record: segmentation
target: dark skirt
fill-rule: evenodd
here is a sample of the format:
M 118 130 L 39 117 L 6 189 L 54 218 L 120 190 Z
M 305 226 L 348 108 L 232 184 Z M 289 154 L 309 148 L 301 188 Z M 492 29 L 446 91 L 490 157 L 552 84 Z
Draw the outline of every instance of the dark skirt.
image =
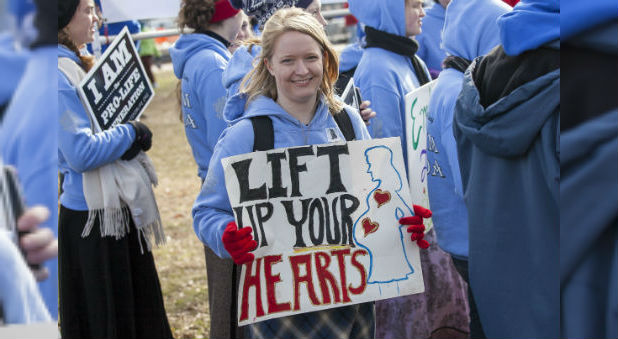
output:
M 59 216 L 59 280 L 60 326 L 62 339 L 79 338 L 173 338 L 165 311 L 161 289 L 152 253 L 146 251 L 141 254 L 137 231 L 132 221 L 130 226 L 131 232 L 121 239 L 117 240 L 112 237 L 101 238 L 98 219 L 88 237 L 82 239 L 81 234 L 88 217 L 88 211 L 74 211 L 61 206 Z

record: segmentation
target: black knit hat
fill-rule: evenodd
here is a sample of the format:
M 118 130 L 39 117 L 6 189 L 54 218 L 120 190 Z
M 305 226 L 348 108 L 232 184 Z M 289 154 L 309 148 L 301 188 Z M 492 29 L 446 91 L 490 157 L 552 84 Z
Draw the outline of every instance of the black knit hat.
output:
M 79 4 L 80 0 L 58 0 L 58 30 L 62 29 L 68 25 L 76 11 Z
M 312 3 L 312 0 L 230 0 L 231 4 L 236 8 L 241 9 L 249 16 L 255 17 L 258 21 L 259 26 L 261 26 L 279 9 L 287 7 L 297 7 L 305 9 Z

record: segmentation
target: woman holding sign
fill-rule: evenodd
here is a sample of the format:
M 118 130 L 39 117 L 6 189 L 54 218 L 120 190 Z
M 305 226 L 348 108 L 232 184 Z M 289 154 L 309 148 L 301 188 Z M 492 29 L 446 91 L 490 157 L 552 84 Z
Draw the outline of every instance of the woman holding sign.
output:
M 143 123 L 133 121 L 97 133 L 93 127 L 93 117 L 89 115 L 78 95 L 77 86 L 95 62 L 92 57 L 82 55 L 80 51 L 93 37 L 98 21 L 92 0 L 58 0 L 58 99 L 59 117 L 58 152 L 59 169 L 64 175 L 59 216 L 59 285 L 61 333 L 63 338 L 171 338 L 172 334 L 166 316 L 158 278 L 150 248 L 153 234 L 158 244 L 162 239 L 162 231 L 158 211 L 151 186 L 154 170 L 146 165 L 150 163 L 143 152 L 151 147 L 151 132 Z
M 233 259 L 237 265 L 254 261 L 254 255 L 250 252 L 258 245 L 251 233 L 252 227 L 237 228 L 226 190 L 224 172 L 220 159 L 257 150 L 318 144 L 347 140 L 348 130 L 357 139 L 370 139 L 367 130 L 359 114 L 335 98 L 332 88 L 338 73 L 338 59 L 321 25 L 312 15 L 297 8 L 279 10 L 266 22 L 262 37 L 262 49 L 254 70 L 246 76 L 241 90 L 247 97 L 247 105 L 228 103 L 224 116 L 234 124 L 224 131 L 215 149 L 207 177 L 193 210 L 194 227 L 198 237 L 220 257 Z M 245 326 L 245 336 L 249 338 L 287 338 L 292 337 L 315 338 L 372 338 L 374 334 L 374 308 L 372 303 L 360 304 L 267 320 Z M 263 125 L 255 120 L 261 120 L 272 127 L 273 133 L 269 147 L 264 148 Z

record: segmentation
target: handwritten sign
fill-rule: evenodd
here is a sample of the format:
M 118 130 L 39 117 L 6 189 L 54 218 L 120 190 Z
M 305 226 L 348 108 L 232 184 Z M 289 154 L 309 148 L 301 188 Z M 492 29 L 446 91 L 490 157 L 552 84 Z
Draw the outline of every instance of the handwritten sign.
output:
M 258 244 L 254 261 L 243 265 L 239 281 L 238 302 L 239 326 L 272 318 L 423 292 L 424 287 L 417 244 L 411 241 L 405 227 L 398 224 L 399 217 L 412 215 L 407 182 L 399 138 L 383 139 L 298 147 L 251 153 L 223 159 L 227 190 L 237 224 L 253 226 L 253 235 Z
M 127 28 L 125 27 L 82 81 L 79 86 L 80 95 L 94 119 L 97 131 L 105 130 L 122 123 L 137 119 L 145 109 L 154 96 L 154 91 L 147 77 Z
M 414 204 L 430 209 L 428 193 L 428 184 L 427 179 L 429 167 L 427 156 L 427 111 L 432 90 L 436 83 L 435 80 L 416 89 L 405 96 L 406 118 L 406 132 L 407 138 L 408 170 L 411 199 Z M 434 226 L 431 218 L 425 220 L 426 233 Z

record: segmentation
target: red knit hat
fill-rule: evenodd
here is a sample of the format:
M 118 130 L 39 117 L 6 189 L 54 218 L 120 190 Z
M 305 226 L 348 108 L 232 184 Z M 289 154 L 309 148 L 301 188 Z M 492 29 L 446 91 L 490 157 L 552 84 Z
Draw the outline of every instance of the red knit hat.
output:
M 212 18 L 211 17 L 210 23 L 216 23 L 227 19 L 236 15 L 240 10 L 233 7 L 229 0 L 219 0 L 215 2 L 215 11 Z

